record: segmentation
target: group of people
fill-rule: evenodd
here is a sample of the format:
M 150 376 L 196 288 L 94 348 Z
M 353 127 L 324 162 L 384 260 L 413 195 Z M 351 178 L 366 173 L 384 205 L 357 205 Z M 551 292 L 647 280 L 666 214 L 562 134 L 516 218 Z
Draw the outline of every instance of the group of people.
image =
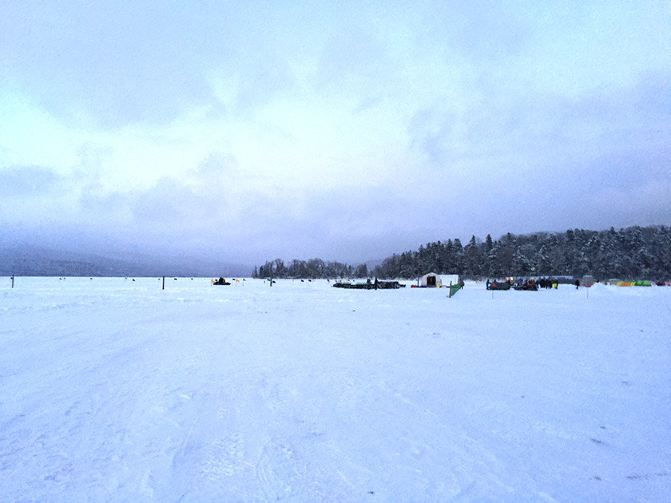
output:
M 552 278 L 542 278 L 537 281 L 540 288 L 547 289 L 557 289 L 558 287 L 558 281 Z

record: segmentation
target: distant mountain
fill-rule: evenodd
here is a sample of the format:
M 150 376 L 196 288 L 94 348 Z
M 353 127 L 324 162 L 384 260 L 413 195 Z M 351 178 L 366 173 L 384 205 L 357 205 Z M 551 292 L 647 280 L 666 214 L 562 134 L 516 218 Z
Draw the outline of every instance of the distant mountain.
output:
M 245 265 L 221 263 L 186 257 L 177 258 L 155 258 L 147 256 L 126 257 L 120 259 L 88 254 L 23 245 L 0 246 L 0 276 L 8 276 L 13 274 L 19 276 L 206 276 L 250 276 L 251 268 Z

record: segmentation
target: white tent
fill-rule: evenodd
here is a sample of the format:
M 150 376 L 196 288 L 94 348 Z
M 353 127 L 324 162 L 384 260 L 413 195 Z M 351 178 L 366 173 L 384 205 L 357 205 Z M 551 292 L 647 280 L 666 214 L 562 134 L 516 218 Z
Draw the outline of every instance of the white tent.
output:
M 428 287 L 430 288 L 435 287 L 439 288 L 445 286 L 443 287 L 447 287 L 451 284 L 457 284 L 459 281 L 459 275 L 439 275 L 435 273 L 431 272 L 419 278 L 419 287 Z
M 426 274 L 419 279 L 419 287 L 440 287 L 442 284 L 441 277 L 433 272 Z

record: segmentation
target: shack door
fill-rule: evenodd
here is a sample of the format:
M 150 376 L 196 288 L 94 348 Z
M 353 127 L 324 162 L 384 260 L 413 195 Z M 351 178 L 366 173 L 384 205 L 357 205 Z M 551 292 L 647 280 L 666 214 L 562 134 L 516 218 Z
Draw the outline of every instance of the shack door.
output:
M 436 287 L 436 277 L 434 276 L 428 276 L 427 279 L 427 287 Z

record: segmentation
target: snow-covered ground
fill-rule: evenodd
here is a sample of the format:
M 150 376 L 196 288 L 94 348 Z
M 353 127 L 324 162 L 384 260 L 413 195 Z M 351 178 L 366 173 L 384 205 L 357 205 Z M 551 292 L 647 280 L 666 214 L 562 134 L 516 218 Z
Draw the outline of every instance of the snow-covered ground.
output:
M 0 279 L 0 501 L 338 501 L 668 501 L 671 486 L 671 288 L 621 288 L 596 285 L 589 292 L 562 285 L 558 291 L 488 293 L 482 284 L 470 283 L 451 300 L 444 290 L 359 291 L 334 289 L 326 282 L 279 281 L 272 289 L 258 279 L 227 286 L 211 286 L 208 279 L 166 279 L 166 291 L 153 279 L 18 278 L 12 291 L 8 277 Z

